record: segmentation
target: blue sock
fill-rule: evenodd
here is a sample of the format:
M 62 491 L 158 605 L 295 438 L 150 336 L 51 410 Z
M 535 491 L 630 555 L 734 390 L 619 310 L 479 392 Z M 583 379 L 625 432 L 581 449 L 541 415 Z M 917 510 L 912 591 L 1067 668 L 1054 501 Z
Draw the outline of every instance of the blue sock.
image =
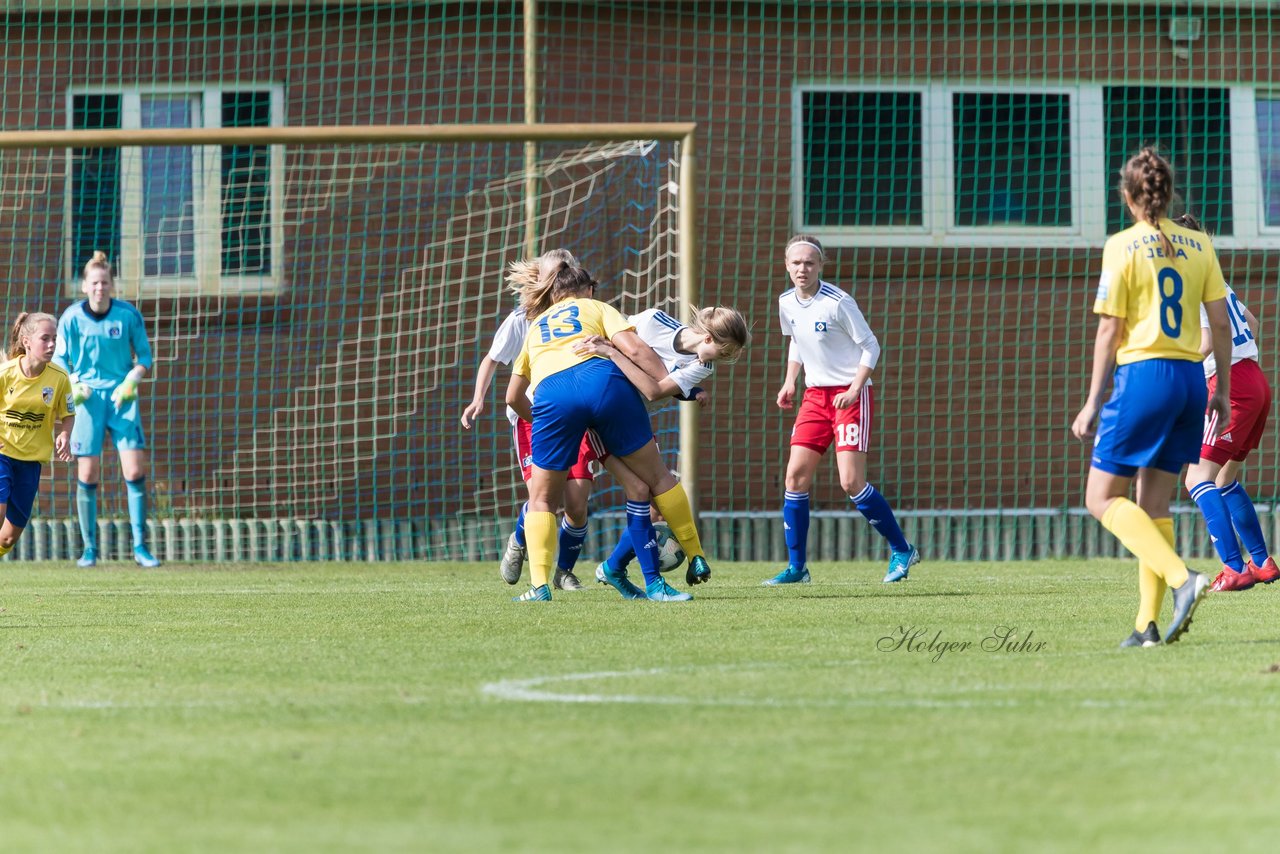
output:
M 1203 481 L 1190 489 L 1190 496 L 1196 503 L 1205 519 L 1207 527 L 1215 548 L 1224 565 L 1238 573 L 1244 571 L 1244 564 L 1229 510 L 1221 493 L 1213 481 Z
M 527 502 L 521 506 L 518 516 L 514 533 L 517 544 L 522 548 L 526 548 L 525 529 L 525 516 L 528 506 Z
M 859 511 L 868 521 L 888 542 L 894 552 L 908 551 L 911 547 L 900 528 L 888 502 L 870 483 L 856 496 L 849 497 Z
M 132 532 L 134 548 L 145 546 L 146 510 L 146 503 L 145 476 L 132 481 L 126 480 L 128 510 Z
M 1231 517 L 1234 526 L 1241 540 L 1253 559 L 1255 565 L 1261 566 L 1271 557 L 1251 498 L 1239 481 L 1235 481 L 1220 491 Z
M 577 528 L 572 526 L 567 517 L 563 517 L 559 533 L 558 556 L 557 566 L 563 570 L 572 570 L 577 561 L 587 534 L 587 525 Z
M 784 533 L 789 556 L 789 566 L 802 570 L 807 564 L 807 539 L 810 521 L 810 504 L 809 493 L 800 493 L 785 491 L 784 496 L 783 514 L 784 524 Z
M 617 544 L 607 560 L 608 565 L 612 570 L 621 571 L 625 569 L 636 555 L 632 542 L 629 530 L 624 529 Z
M 627 526 L 632 544 L 644 544 L 636 549 L 636 556 L 641 568 L 646 585 L 660 578 L 658 553 L 655 533 L 650 517 L 650 506 L 648 502 L 637 502 L 627 501 Z
M 76 507 L 82 539 L 85 548 L 97 549 L 97 502 L 96 493 L 98 488 L 98 484 L 88 484 L 77 480 Z

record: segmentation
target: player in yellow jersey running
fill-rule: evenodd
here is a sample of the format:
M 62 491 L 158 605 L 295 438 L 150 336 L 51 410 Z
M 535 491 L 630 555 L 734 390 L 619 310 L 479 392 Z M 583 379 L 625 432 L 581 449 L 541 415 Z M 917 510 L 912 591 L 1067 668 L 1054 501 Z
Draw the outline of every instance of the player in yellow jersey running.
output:
M 38 489 L 43 463 L 53 457 L 64 462 L 71 461 L 70 436 L 74 421 L 74 408 L 70 378 L 66 371 L 51 363 L 56 344 L 56 318 L 44 313 L 21 313 L 12 327 L 8 360 L 0 364 L 0 514 L 4 520 L 0 528 L 0 558 L 12 549 L 27 526 Z
M 548 580 L 556 544 L 555 511 L 560 504 L 567 472 L 575 460 L 584 430 L 595 430 L 609 453 L 619 456 L 647 487 L 652 499 L 682 543 L 691 543 L 689 557 L 709 574 L 687 496 L 661 459 L 641 395 L 612 361 L 574 349 L 592 336 L 605 337 L 655 379 L 668 375 L 658 356 L 641 340 L 630 323 L 614 308 L 591 298 L 596 284 L 585 270 L 565 264 L 534 281 L 515 286 L 531 325 L 524 347 L 516 361 L 506 396 L 507 404 L 532 422 L 532 470 L 529 486 L 529 507 L 525 522 L 533 587 L 516 601 L 550 600 Z M 628 493 L 627 523 L 646 582 L 645 596 L 654 601 L 685 601 L 693 597 L 672 588 L 658 572 L 657 543 L 649 513 L 649 495 Z M 534 396 L 531 407 L 525 393 L 531 388 Z
M 1205 235 L 1177 225 L 1166 216 L 1175 193 L 1173 167 L 1154 149 L 1142 148 L 1121 169 L 1120 192 L 1136 224 L 1106 240 L 1094 311 L 1099 317 L 1089 395 L 1071 428 L 1078 439 L 1095 438 L 1085 498 L 1087 509 L 1139 559 L 1140 607 L 1134 630 L 1121 646 L 1152 646 L 1160 642 L 1157 621 L 1166 586 L 1173 592 L 1173 613 L 1164 641 L 1172 644 L 1188 629 L 1197 605 L 1210 586 L 1209 576 L 1190 570 L 1174 550 L 1169 502 L 1182 466 L 1199 461 L 1207 394 L 1201 367 L 1199 309 L 1205 305 L 1218 364 L 1230 364 L 1231 340 L 1224 279 L 1214 248 Z M 1229 378 L 1225 373 L 1208 404 L 1220 428 L 1229 420 Z M 1126 498 L 1136 474 L 1138 503 Z M 1114 390 L 1103 405 L 1103 395 L 1113 378 Z

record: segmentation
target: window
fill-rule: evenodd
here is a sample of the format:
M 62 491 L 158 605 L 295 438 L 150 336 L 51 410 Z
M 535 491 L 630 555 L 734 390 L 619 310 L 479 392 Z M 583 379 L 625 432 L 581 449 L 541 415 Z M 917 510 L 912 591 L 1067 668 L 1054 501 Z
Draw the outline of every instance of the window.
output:
M 71 279 L 75 280 L 93 251 L 101 249 L 112 258 L 124 293 L 157 295 L 211 292 L 271 292 L 279 289 L 280 240 L 278 179 L 282 171 L 278 146 L 241 145 L 74 150 L 71 159 L 68 208 L 70 213 Z M 279 124 L 280 93 L 270 88 L 247 87 L 230 90 L 138 90 L 102 93 L 71 93 L 70 106 L 72 128 L 144 128 L 261 127 Z
M 799 155 L 793 169 L 793 218 L 798 229 L 814 233 L 833 245 L 1038 245 L 1046 239 L 1079 238 L 1086 224 L 1081 209 L 1080 87 L 983 88 L 936 83 L 922 86 L 848 87 L 829 85 L 798 87 L 794 95 L 793 148 Z
M 805 185 L 804 221 L 814 226 L 920 226 L 923 222 L 921 93 L 914 92 L 835 92 L 805 92 L 803 107 Z
M 1173 164 L 1183 204 L 1215 235 L 1234 234 L 1234 212 L 1232 182 L 1230 95 L 1229 89 L 1140 86 L 1111 86 L 1103 89 L 1105 120 L 1107 173 L 1112 188 L 1107 197 L 1107 233 L 1113 233 L 1128 226 L 1132 221 L 1116 191 L 1119 171 L 1128 157 L 1144 145 L 1155 145 Z
M 1280 226 L 1280 100 L 1260 96 L 1256 103 L 1256 109 L 1263 213 L 1262 222 L 1265 226 Z
M 954 225 L 963 227 L 1016 225 L 1027 226 L 1070 226 L 1072 222 L 1070 115 L 1069 97 L 1064 94 L 1001 94 L 968 92 L 953 94 Z

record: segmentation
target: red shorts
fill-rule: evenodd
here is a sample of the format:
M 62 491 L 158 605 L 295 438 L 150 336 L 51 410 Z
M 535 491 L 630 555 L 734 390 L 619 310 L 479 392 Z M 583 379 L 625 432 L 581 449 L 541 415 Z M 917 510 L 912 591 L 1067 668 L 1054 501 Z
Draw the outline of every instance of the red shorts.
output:
M 845 391 L 845 387 L 806 388 L 789 443 L 809 448 L 823 454 L 834 438 L 837 453 L 844 451 L 868 452 L 873 410 L 871 385 L 864 385 L 858 398 L 849 409 L 837 409 L 832 403 L 834 398 Z
M 1245 459 L 1249 453 L 1258 447 L 1266 426 L 1271 402 L 1271 389 L 1258 363 L 1252 359 L 1243 359 L 1230 367 L 1230 422 L 1218 438 L 1213 441 L 1207 421 L 1200 457 L 1223 466 L 1228 461 Z M 1213 394 L 1217 384 L 1217 375 L 1208 380 L 1209 395 Z
M 589 480 L 593 479 L 592 462 L 603 459 L 606 454 L 602 442 L 593 430 L 589 430 L 584 434 L 580 447 L 577 461 L 569 470 L 567 479 L 578 479 Z M 513 436 L 523 479 L 526 483 L 530 479 L 532 463 L 532 423 L 519 418 L 513 430 Z

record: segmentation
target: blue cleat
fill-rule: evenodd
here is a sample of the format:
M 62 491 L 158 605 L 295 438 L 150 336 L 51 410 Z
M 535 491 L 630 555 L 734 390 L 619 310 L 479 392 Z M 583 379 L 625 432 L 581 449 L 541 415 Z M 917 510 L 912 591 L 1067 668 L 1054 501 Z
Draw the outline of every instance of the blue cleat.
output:
M 807 568 L 797 568 L 793 566 L 788 566 L 787 568 L 772 578 L 763 582 L 761 586 L 776 586 L 788 584 L 805 583 L 810 583 L 810 575 Z
M 543 585 L 532 587 L 529 590 L 517 597 L 512 597 L 512 602 L 552 601 L 552 597 L 549 585 L 543 584 Z
M 98 558 L 97 550 L 93 547 L 86 547 L 83 552 L 81 557 L 77 561 L 77 567 L 87 568 L 96 566 Z
M 134 559 L 137 564 L 145 568 L 153 568 L 158 567 L 162 564 L 158 559 L 153 556 L 145 546 L 140 545 L 134 547 Z
M 1188 578 L 1181 586 L 1172 589 L 1173 613 L 1164 642 L 1166 644 L 1174 643 L 1189 629 L 1194 612 L 1200 602 L 1209 591 L 1211 582 L 1208 575 L 1188 570 Z
M 705 556 L 698 556 L 690 559 L 686 574 L 686 582 L 690 585 L 695 585 L 709 581 L 711 577 L 711 570 Z
M 595 572 L 597 583 L 610 585 L 619 592 L 624 599 L 631 600 L 642 600 L 647 598 L 645 592 L 630 582 L 626 574 L 625 569 L 616 571 L 611 568 L 606 560 L 598 565 Z
M 913 545 L 906 551 L 892 553 L 889 566 L 883 581 L 885 583 L 892 583 L 908 579 L 910 567 L 920 562 L 921 558 L 917 549 Z
M 646 596 L 650 601 L 665 602 L 678 602 L 689 601 L 693 599 L 691 594 L 679 591 L 669 585 L 662 577 L 646 584 Z

